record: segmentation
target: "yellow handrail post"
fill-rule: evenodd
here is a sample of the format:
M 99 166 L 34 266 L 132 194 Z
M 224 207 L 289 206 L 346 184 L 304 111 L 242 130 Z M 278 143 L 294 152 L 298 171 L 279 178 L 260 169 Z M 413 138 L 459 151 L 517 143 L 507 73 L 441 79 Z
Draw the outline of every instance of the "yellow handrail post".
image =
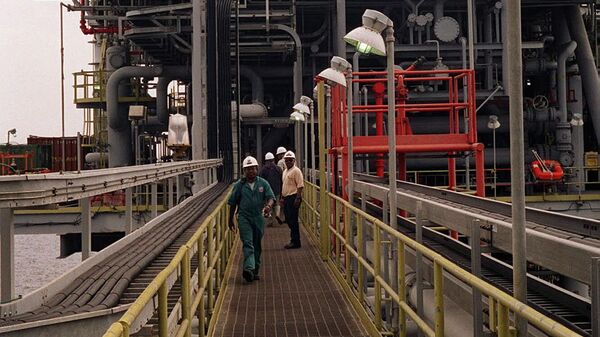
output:
M 324 81 L 319 79 L 317 86 L 318 102 L 318 116 L 319 150 L 319 175 L 320 197 L 320 251 L 322 260 L 327 260 L 329 253 L 329 218 L 328 207 L 329 200 L 326 187 L 326 149 L 325 145 L 326 133 L 326 127 L 325 123 L 326 119 L 325 102 L 325 94 Z
M 364 239 L 363 236 L 363 221 L 361 216 L 357 214 L 357 242 L 359 243 L 357 247 L 358 253 L 359 258 L 364 258 L 364 254 L 363 247 L 362 243 Z M 364 291 L 365 287 L 364 282 L 364 273 L 365 271 L 361 263 L 358 263 L 358 298 L 361 305 L 364 303 Z
M 222 267 L 222 263 L 224 259 L 222 257 L 222 250 L 219 250 L 219 251 L 216 257 L 218 260 L 216 264 L 217 267 L 216 272 L 215 279 L 215 283 L 216 291 L 218 291 L 220 284 L 221 274 L 223 269 Z M 222 231 L 218 217 L 219 216 L 215 216 L 214 224 L 216 228 L 216 233 L 215 248 L 219 249 L 218 248 L 219 244 L 221 241 Z
M 159 337 L 168 337 L 169 332 L 168 329 L 168 316 L 167 297 L 168 293 L 167 286 L 166 282 L 163 281 L 158 291 L 158 303 L 159 333 Z
M 209 266 L 212 266 L 213 254 L 214 245 L 213 244 L 213 238 L 214 220 L 211 220 L 208 225 L 207 233 L 207 256 L 208 256 L 207 260 L 210 272 L 207 276 L 208 276 L 207 288 L 208 294 L 207 292 L 208 317 L 212 316 L 213 302 L 213 274 L 214 270 Z
M 509 327 L 508 308 L 503 304 L 499 302 L 497 303 L 498 309 L 498 337 L 510 337 L 509 331 Z
M 351 260 L 350 256 L 349 249 L 352 246 L 351 241 L 352 240 L 351 235 L 351 212 L 349 207 L 344 206 L 344 216 L 345 220 L 344 227 L 345 249 L 344 248 L 345 266 L 345 270 L 346 282 L 351 286 Z
M 400 302 L 406 302 L 406 284 L 405 261 L 405 247 L 404 242 L 398 239 L 397 244 L 398 249 L 397 256 L 398 285 L 398 293 Z M 400 305 L 399 310 L 399 333 L 400 337 L 406 337 L 407 332 L 406 319 L 406 313 Z
M 435 337 L 444 337 L 444 305 L 443 282 L 443 267 L 438 261 L 434 261 L 434 284 L 435 306 Z
M 497 325 L 496 320 L 497 322 L 496 310 L 495 305 L 495 301 L 493 297 L 489 296 L 488 299 L 489 311 L 488 315 L 489 319 L 489 328 L 491 332 L 496 332 L 497 330 Z
M 191 337 L 191 321 L 192 321 L 190 313 L 191 305 L 190 294 L 191 296 L 190 285 L 190 263 L 189 248 L 186 248 L 184 255 L 181 266 L 181 282 L 182 292 L 181 296 L 182 314 L 182 319 L 183 321 L 187 320 L 188 322 L 186 329 L 185 336 L 187 337 Z
M 382 327 L 382 306 L 381 289 L 381 285 L 378 279 L 380 275 L 381 269 L 381 241 L 379 228 L 374 227 L 374 237 L 374 262 L 373 260 L 374 268 L 375 296 L 375 325 L 380 331 Z
M 338 235 L 340 234 L 341 218 L 341 208 L 340 203 L 337 199 L 335 202 L 335 231 L 337 235 L 335 237 L 335 249 L 336 265 L 339 269 L 341 257 L 341 246 L 340 239 Z
M 203 284 L 205 276 L 204 251 L 204 239 L 201 234 L 198 243 L 198 251 L 197 255 L 198 259 L 198 288 L 199 304 L 197 309 L 197 313 L 199 324 L 198 326 L 199 336 L 204 337 L 205 331 L 205 309 L 204 294 L 205 290 Z

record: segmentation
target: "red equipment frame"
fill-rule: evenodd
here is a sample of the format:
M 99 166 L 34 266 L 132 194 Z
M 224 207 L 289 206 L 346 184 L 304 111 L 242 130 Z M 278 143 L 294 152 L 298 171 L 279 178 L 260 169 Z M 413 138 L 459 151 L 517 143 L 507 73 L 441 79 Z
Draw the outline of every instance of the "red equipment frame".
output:
M 475 153 L 476 169 L 476 195 L 485 197 L 483 144 L 477 142 L 477 131 L 475 97 L 475 82 L 473 70 L 432 70 L 416 71 L 411 68 L 404 70 L 395 70 L 396 98 L 396 146 L 398 165 L 397 179 L 406 180 L 406 153 L 444 153 L 448 154 L 449 189 L 456 189 L 456 161 L 454 157 L 457 152 L 471 151 Z M 388 105 L 383 103 L 387 86 L 386 72 L 353 72 L 353 83 L 367 84 L 375 99 L 375 105 L 352 105 L 353 114 L 375 114 L 376 123 L 376 136 L 353 136 L 353 154 L 376 154 L 376 171 L 378 176 L 383 176 L 384 166 L 383 158 L 388 152 L 388 143 L 383 131 L 383 116 L 387 111 Z M 331 172 L 335 174 L 336 159 L 342 155 L 342 186 L 346 187 L 348 180 L 348 149 L 346 92 L 342 86 L 332 86 L 331 96 L 332 102 L 331 120 L 332 124 L 332 147 L 328 151 L 331 158 Z M 439 113 L 448 116 L 448 132 L 440 134 L 414 134 L 410 125 L 411 114 L 426 113 Z M 429 103 L 409 103 L 409 85 L 429 84 L 432 80 L 446 88 L 449 96 L 445 102 Z M 469 125 L 468 132 L 461 132 L 460 127 L 462 119 L 461 114 L 468 117 Z M 348 200 L 346 189 L 342 188 L 343 197 Z M 466 99 L 463 98 L 466 90 Z M 332 185 L 332 191 L 336 187 Z

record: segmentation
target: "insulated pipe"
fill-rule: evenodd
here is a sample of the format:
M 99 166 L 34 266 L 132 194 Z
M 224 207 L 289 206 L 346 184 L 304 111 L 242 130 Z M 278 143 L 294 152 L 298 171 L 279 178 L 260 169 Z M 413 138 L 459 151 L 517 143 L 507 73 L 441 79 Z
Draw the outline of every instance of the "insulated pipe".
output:
M 435 4 L 434 5 L 433 12 L 435 20 L 437 20 L 440 18 L 444 16 L 444 3 L 447 1 L 445 0 L 436 0 Z
M 124 112 L 119 111 L 118 93 L 119 83 L 123 80 L 135 77 L 157 77 L 163 74 L 163 66 L 149 67 L 127 66 L 118 69 L 112 73 L 108 80 L 106 88 L 106 100 L 108 123 L 109 167 L 129 166 L 132 152 L 131 145 L 131 132 L 126 109 Z
M 249 67 L 245 66 L 240 66 L 240 75 L 245 78 L 249 80 L 251 84 L 252 96 L 252 102 L 254 103 L 258 102 L 263 103 L 264 101 L 264 84 L 262 79 L 254 70 Z
M 560 52 L 558 56 L 557 86 L 559 106 L 559 112 L 560 122 L 567 123 L 567 89 L 566 66 L 566 62 L 568 58 L 572 55 L 578 44 L 574 41 L 570 41 L 560 47 Z
M 169 117 L 167 104 L 168 86 L 173 80 L 191 80 L 191 69 L 186 66 L 174 66 L 172 67 L 164 67 L 163 72 L 163 77 L 159 78 L 156 89 L 156 111 L 159 123 L 167 126 Z
M 568 25 L 572 39 L 577 42 L 579 48 L 575 49 L 575 53 L 580 70 L 585 95 L 596 135 L 596 139 L 600 141 L 600 95 L 597 94 L 600 92 L 600 83 L 594 58 L 588 38 L 583 19 L 579 10 L 579 6 L 569 6 L 565 12 Z
M 289 34 L 293 39 L 296 45 L 296 59 L 294 63 L 293 80 L 294 102 L 298 102 L 302 94 L 302 81 L 303 83 L 302 74 L 303 65 L 302 56 L 302 46 L 300 38 L 296 31 L 290 27 L 285 25 L 279 24 L 272 24 L 271 28 L 283 31 Z

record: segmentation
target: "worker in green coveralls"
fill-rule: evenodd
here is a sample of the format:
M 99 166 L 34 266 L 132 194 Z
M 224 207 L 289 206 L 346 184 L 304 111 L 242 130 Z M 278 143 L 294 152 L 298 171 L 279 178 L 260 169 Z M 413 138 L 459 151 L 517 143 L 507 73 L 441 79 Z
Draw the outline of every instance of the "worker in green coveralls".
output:
M 242 277 L 248 282 L 260 279 L 259 274 L 259 270 L 261 262 L 261 242 L 264 231 L 265 217 L 269 217 L 271 213 L 271 209 L 275 200 L 273 192 L 268 182 L 264 179 L 258 176 L 258 162 L 254 157 L 249 156 L 244 159 L 243 164 L 244 177 L 237 181 L 234 186 L 231 196 L 227 203 L 231 206 L 229 225 L 230 230 L 235 231 L 236 229 L 234 219 L 236 208 L 238 209 L 238 224 L 240 237 L 243 245 L 244 260 Z

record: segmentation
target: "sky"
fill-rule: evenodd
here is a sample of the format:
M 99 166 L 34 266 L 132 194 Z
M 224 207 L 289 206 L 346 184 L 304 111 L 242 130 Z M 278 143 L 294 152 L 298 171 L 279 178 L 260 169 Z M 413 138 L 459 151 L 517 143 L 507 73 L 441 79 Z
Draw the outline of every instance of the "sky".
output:
M 0 63 L 3 69 L 0 75 L 0 143 L 6 143 L 7 131 L 13 128 L 18 130 L 15 138 L 11 137 L 11 143 L 26 144 L 28 135 L 47 136 L 61 136 L 60 25 L 59 0 L 0 0 Z M 83 35 L 79 29 L 79 13 L 64 11 L 65 81 L 65 135 L 74 136 L 78 131 L 83 133 L 83 109 L 77 109 L 73 103 L 73 73 L 82 70 L 92 70 L 88 63 L 92 62 L 92 45 L 87 42 L 93 37 Z

